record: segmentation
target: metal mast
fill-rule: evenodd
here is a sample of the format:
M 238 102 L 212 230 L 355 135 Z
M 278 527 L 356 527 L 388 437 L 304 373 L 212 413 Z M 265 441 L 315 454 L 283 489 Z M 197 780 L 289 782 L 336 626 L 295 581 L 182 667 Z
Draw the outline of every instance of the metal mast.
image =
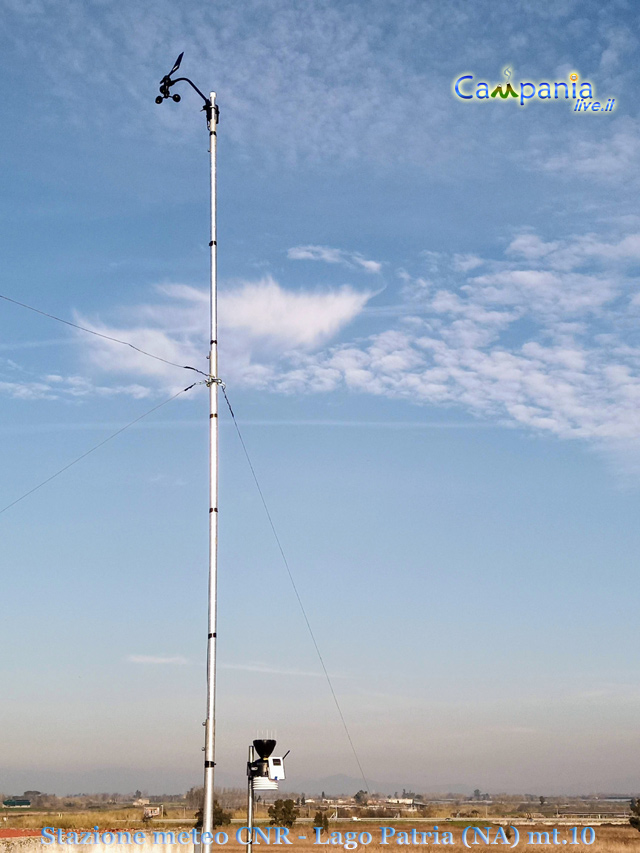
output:
M 156 104 L 170 98 L 178 103 L 181 95 L 170 93 L 171 87 L 177 82 L 187 82 L 203 100 L 209 134 L 210 172 L 210 316 L 209 372 L 206 384 L 209 388 L 209 568 L 208 601 L 207 673 L 207 694 L 204 757 L 204 801 L 202 834 L 213 832 L 213 821 L 215 748 L 216 649 L 217 615 L 217 562 L 218 540 L 218 386 L 222 383 L 218 377 L 217 312 L 217 230 L 216 167 L 218 111 L 215 91 L 207 98 L 190 79 L 182 77 L 173 79 L 171 75 L 179 69 L 183 56 L 182 52 L 169 73 L 160 82 L 160 95 L 156 97 Z
M 207 672 L 207 712 L 205 726 L 204 796 L 203 833 L 213 831 L 212 814 L 214 790 L 215 746 L 215 705 L 216 671 L 218 514 L 218 387 L 217 300 L 217 246 L 216 179 L 217 127 L 218 111 L 215 103 L 216 93 L 212 92 L 207 107 L 207 119 L 210 143 L 210 220 L 210 331 L 209 376 L 208 380 L 210 409 L 209 420 L 210 499 L 209 504 L 209 586 L 208 609 Z

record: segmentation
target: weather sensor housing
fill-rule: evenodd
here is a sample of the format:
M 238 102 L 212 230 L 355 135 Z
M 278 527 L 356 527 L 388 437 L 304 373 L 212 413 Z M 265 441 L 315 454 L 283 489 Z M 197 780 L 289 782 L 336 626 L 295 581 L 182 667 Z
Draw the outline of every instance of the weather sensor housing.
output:
M 271 756 L 277 742 L 272 739 L 255 739 L 251 751 L 260 757 L 256 760 L 249 760 L 247 767 L 247 773 L 253 791 L 278 790 L 278 782 L 285 779 L 284 762 L 284 757 Z
M 282 757 L 271 757 L 268 759 L 269 765 L 269 778 L 277 782 L 285 779 L 284 762 Z
M 285 779 L 284 761 L 289 753 L 288 751 L 281 757 L 272 755 L 277 743 L 274 739 L 257 739 L 249 746 L 247 767 L 248 785 L 247 825 L 248 833 L 248 840 L 246 844 L 246 853 L 253 853 L 254 797 L 256 792 L 278 791 L 278 782 Z

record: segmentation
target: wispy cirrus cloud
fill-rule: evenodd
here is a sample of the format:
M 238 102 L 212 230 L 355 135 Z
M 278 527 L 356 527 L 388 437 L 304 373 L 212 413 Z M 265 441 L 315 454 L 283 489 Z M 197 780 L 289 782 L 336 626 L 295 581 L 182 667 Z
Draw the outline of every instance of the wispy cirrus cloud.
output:
M 380 273 L 382 266 L 380 262 L 365 258 L 360 254 L 339 249 L 321 246 L 310 245 L 290 248 L 287 253 L 288 258 L 294 260 L 308 260 L 321 261 L 332 264 L 341 264 L 348 267 L 359 267 L 370 273 Z
M 309 351 L 334 337 L 361 312 L 374 293 L 346 286 L 318 291 L 294 291 L 283 288 L 272 278 L 268 276 L 257 281 L 245 281 L 219 293 L 218 301 L 221 362 L 225 377 L 239 380 L 264 374 L 264 364 L 279 360 L 285 353 Z M 157 300 L 128 310 L 129 325 L 114 326 L 80 317 L 78 321 L 88 328 L 129 342 L 168 361 L 206 368 L 204 357 L 208 335 L 208 291 L 185 285 L 160 285 L 156 290 Z M 79 332 L 77 338 L 95 367 L 105 372 L 135 374 L 164 385 L 177 381 L 175 368 L 102 338 L 88 338 Z
M 461 264 L 458 256 L 430 253 L 426 261 L 429 279 L 404 275 L 404 297 L 413 312 L 399 318 L 395 326 L 358 341 L 299 356 L 288 369 L 282 364 L 270 370 L 259 385 L 293 393 L 347 388 L 355 392 L 406 399 L 438 406 L 459 406 L 481 417 L 572 438 L 619 440 L 640 437 L 640 348 L 628 339 L 628 329 L 638 314 L 638 283 L 627 275 L 640 256 L 640 235 L 634 233 L 607 240 L 588 234 L 547 242 L 530 230 L 523 230 L 513 239 L 500 260 L 477 259 Z
M 0 360 L 0 394 L 15 399 L 28 401 L 47 400 L 77 400 L 86 398 L 124 396 L 136 399 L 142 399 L 149 396 L 151 392 L 147 386 L 137 383 L 111 385 L 95 382 L 86 376 L 74 375 L 45 374 L 41 377 L 33 377 L 13 362 Z
M 522 230 L 511 242 L 505 251 L 507 255 L 516 258 L 520 258 L 539 266 L 553 270 L 568 271 L 595 265 L 627 264 L 640 261 L 640 232 L 630 233 L 613 240 L 607 241 L 594 234 L 577 235 L 567 239 L 546 241 L 531 230 Z
M 169 0 L 159 0 L 153 9 L 125 6 L 90 9 L 80 0 L 70 0 L 62 9 L 50 0 L 0 0 L 11 36 L 20 53 L 39 45 L 33 61 L 41 64 L 38 72 L 55 78 L 55 109 L 68 104 L 76 122 L 82 113 L 84 122 L 112 122 L 114 109 L 131 128 L 145 128 L 148 116 L 171 134 L 193 132 L 175 109 L 158 111 L 148 98 L 149 84 L 170 69 L 178 45 L 188 45 L 189 76 L 196 80 L 215 81 L 223 112 L 226 135 L 236 143 L 260 151 L 260 156 L 349 160 L 361 155 L 364 147 L 377 158 L 395 142 L 395 152 L 421 151 L 426 132 L 431 137 L 430 123 L 442 119 L 450 91 L 425 74 L 403 67 L 403 47 L 394 44 L 409 32 L 420 46 L 419 32 L 430 34 L 432 41 L 443 27 L 451 27 L 451 13 L 432 8 L 422 15 L 403 6 L 406 24 L 391 41 L 388 28 L 397 24 L 397 10 L 384 3 L 369 7 L 365 18 L 360 10 L 331 3 L 323 8 L 280 0 L 268 8 L 258 0 L 248 0 L 241 8 L 230 0 L 193 8 L 187 17 Z M 103 95 L 92 111 L 81 109 L 85 92 L 100 90 Z M 406 116 L 431 116 L 408 135 Z M 457 16 L 458 27 L 467 17 L 461 4 Z
M 327 393 L 339 389 L 442 407 L 456 407 L 493 422 L 519 426 L 564 437 L 614 442 L 640 439 L 640 348 L 631 334 L 640 314 L 640 286 L 632 274 L 640 258 L 640 232 L 630 232 L 606 238 L 590 233 L 546 240 L 530 228 L 518 231 L 498 259 L 429 252 L 418 263 L 424 268 L 414 276 L 401 269 L 401 302 L 378 313 L 362 314 L 373 293 L 346 288 L 314 293 L 287 291 L 271 278 L 242 283 L 220 295 L 221 345 L 225 377 L 240 385 L 291 394 Z M 134 309 L 135 327 L 115 329 L 116 335 L 184 364 L 196 358 L 199 343 L 206 334 L 206 292 L 181 285 L 160 287 L 158 301 Z M 168 367 L 143 361 L 130 351 L 102 340 L 84 341 L 95 364 L 108 371 L 138 373 L 166 383 Z M 360 315 L 379 328 L 363 337 L 349 339 L 343 336 L 350 321 Z
M 539 159 L 539 163 L 545 171 L 572 178 L 579 177 L 606 184 L 614 183 L 637 184 L 640 162 L 640 141 L 638 133 L 638 121 L 630 117 L 624 117 L 617 120 L 613 126 L 596 135 L 591 132 L 577 139 L 573 138 L 565 147 L 561 145 L 551 150 L 547 149 Z
M 557 4 L 552 12 L 541 4 L 520 4 L 517 15 L 491 14 L 462 0 L 441 4 L 388 0 L 365 5 L 329 2 L 320 6 L 283 0 L 266 5 L 258 0 L 247 0 L 241 6 L 229 0 L 193 7 L 188 15 L 168 0 L 160 0 L 152 7 L 125 4 L 91 6 L 80 0 L 70 0 L 62 6 L 52 0 L 0 0 L 6 21 L 7 40 L 18 57 L 33 52 L 29 70 L 35 80 L 50 77 L 52 98 L 43 106 L 47 120 L 68 120 L 81 125 L 118 125 L 146 140 L 149 121 L 168 135 L 199 133 L 199 125 L 184 120 L 184 112 L 170 108 L 157 110 L 149 96 L 149 85 L 169 69 L 179 45 L 188 45 L 188 73 L 194 80 L 209 81 L 219 91 L 226 135 L 247 154 L 276 162 L 351 163 L 365 160 L 387 168 L 389 163 L 407 162 L 439 176 L 491 167 L 494 150 L 501 150 L 504 165 L 526 162 L 550 172 L 623 183 L 633 178 L 637 160 L 632 125 L 612 114 L 595 134 L 590 120 L 576 134 L 576 116 L 550 107 L 535 111 L 536 138 L 525 123 L 513 120 L 513 110 L 460 103 L 451 93 L 452 80 L 466 69 L 491 80 L 501 75 L 505 50 L 518 58 L 519 65 L 545 77 L 568 73 L 566 38 L 573 31 L 573 61 L 593 69 L 602 92 L 635 91 L 638 65 L 631 60 L 636 42 L 624 7 L 604 11 L 596 33 L 585 29 L 588 15 L 576 16 L 574 2 Z
M 284 290 L 271 276 L 256 282 L 246 282 L 237 288 L 220 293 L 219 302 L 223 326 L 231 331 L 243 333 L 252 340 L 267 340 L 283 347 L 314 347 L 332 337 L 359 314 L 373 294 L 369 291 L 359 291 L 347 286 L 336 289 L 315 292 L 303 291 L 299 292 Z

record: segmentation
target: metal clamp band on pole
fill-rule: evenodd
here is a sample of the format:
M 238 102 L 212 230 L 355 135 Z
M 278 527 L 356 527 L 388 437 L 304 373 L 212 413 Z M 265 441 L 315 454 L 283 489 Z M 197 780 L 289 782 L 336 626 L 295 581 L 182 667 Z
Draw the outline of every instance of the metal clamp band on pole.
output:
M 216 384 L 225 390 L 226 386 L 223 380 L 218 377 L 211 375 L 210 374 L 204 382 L 209 387 L 214 384 Z

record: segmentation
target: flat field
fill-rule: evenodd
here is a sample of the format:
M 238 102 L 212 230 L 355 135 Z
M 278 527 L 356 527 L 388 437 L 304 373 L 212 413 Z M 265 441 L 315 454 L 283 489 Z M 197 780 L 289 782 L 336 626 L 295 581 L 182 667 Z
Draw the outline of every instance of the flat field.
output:
M 546 836 L 536 833 L 549 833 L 549 841 L 553 839 L 553 824 L 518 826 L 520 835 L 518 844 L 512 848 L 500 840 L 494 844 L 499 827 L 488 823 L 477 822 L 482 829 L 491 825 L 489 845 L 479 839 L 467 849 L 462 840 L 464 829 L 471 824 L 465 821 L 443 822 L 439 824 L 440 835 L 446 830 L 453 834 L 453 844 L 435 844 L 432 836 L 428 836 L 424 845 L 420 832 L 433 832 L 433 823 L 422 823 L 419 819 L 414 822 L 398 824 L 387 822 L 396 831 L 396 835 L 388 835 L 386 844 L 382 844 L 381 828 L 386 822 L 341 822 L 330 825 L 330 832 L 341 832 L 340 841 L 334 836 L 336 843 L 330 843 L 326 832 L 322 837 L 320 845 L 316 843 L 313 828 L 308 824 L 296 824 L 288 833 L 292 844 L 274 844 L 274 828 L 271 828 L 270 845 L 261 839 L 260 848 L 275 846 L 278 851 L 286 849 L 315 851 L 368 850 L 377 853 L 389 853 L 393 850 L 408 852 L 411 848 L 434 848 L 442 853 L 448 850 L 454 850 L 459 853 L 468 849 L 479 852 L 487 847 L 491 850 L 525 850 L 529 853 L 557 851 L 559 846 L 582 853 L 640 853 L 640 833 L 628 826 L 595 826 L 582 836 L 584 827 L 578 826 L 574 837 L 569 826 L 558 827 L 557 844 L 545 844 Z M 183 832 L 183 827 L 146 825 L 143 829 L 148 842 L 142 845 L 117 843 L 91 846 L 117 853 L 132 853 L 137 850 L 146 853 L 193 853 L 192 843 L 169 845 L 170 836 L 159 836 L 154 844 L 154 832 Z M 42 853 L 47 850 L 57 853 L 79 850 L 80 844 L 43 845 L 40 835 L 30 837 L 14 838 L 6 837 L 6 830 L 0 834 L 0 852 L 5 853 Z M 228 843 L 211 846 L 212 853 L 225 850 L 231 853 L 239 853 L 247 847 L 235 838 L 240 825 L 235 823 L 222 829 L 228 834 Z M 123 825 L 111 826 L 101 821 L 100 831 L 125 832 Z M 132 832 L 142 827 L 137 823 L 126 828 Z M 79 824 L 91 826 L 74 815 Z M 470 830 L 468 839 L 471 843 L 475 838 Z M 578 844 L 572 844 L 573 837 L 578 839 Z M 82 845 L 83 853 L 90 848 Z M 582 843 L 581 836 L 587 841 L 592 843 Z M 367 832 L 372 837 L 369 843 Z M 510 844 L 516 839 L 512 835 Z M 49 825 L 57 825 L 52 820 Z

